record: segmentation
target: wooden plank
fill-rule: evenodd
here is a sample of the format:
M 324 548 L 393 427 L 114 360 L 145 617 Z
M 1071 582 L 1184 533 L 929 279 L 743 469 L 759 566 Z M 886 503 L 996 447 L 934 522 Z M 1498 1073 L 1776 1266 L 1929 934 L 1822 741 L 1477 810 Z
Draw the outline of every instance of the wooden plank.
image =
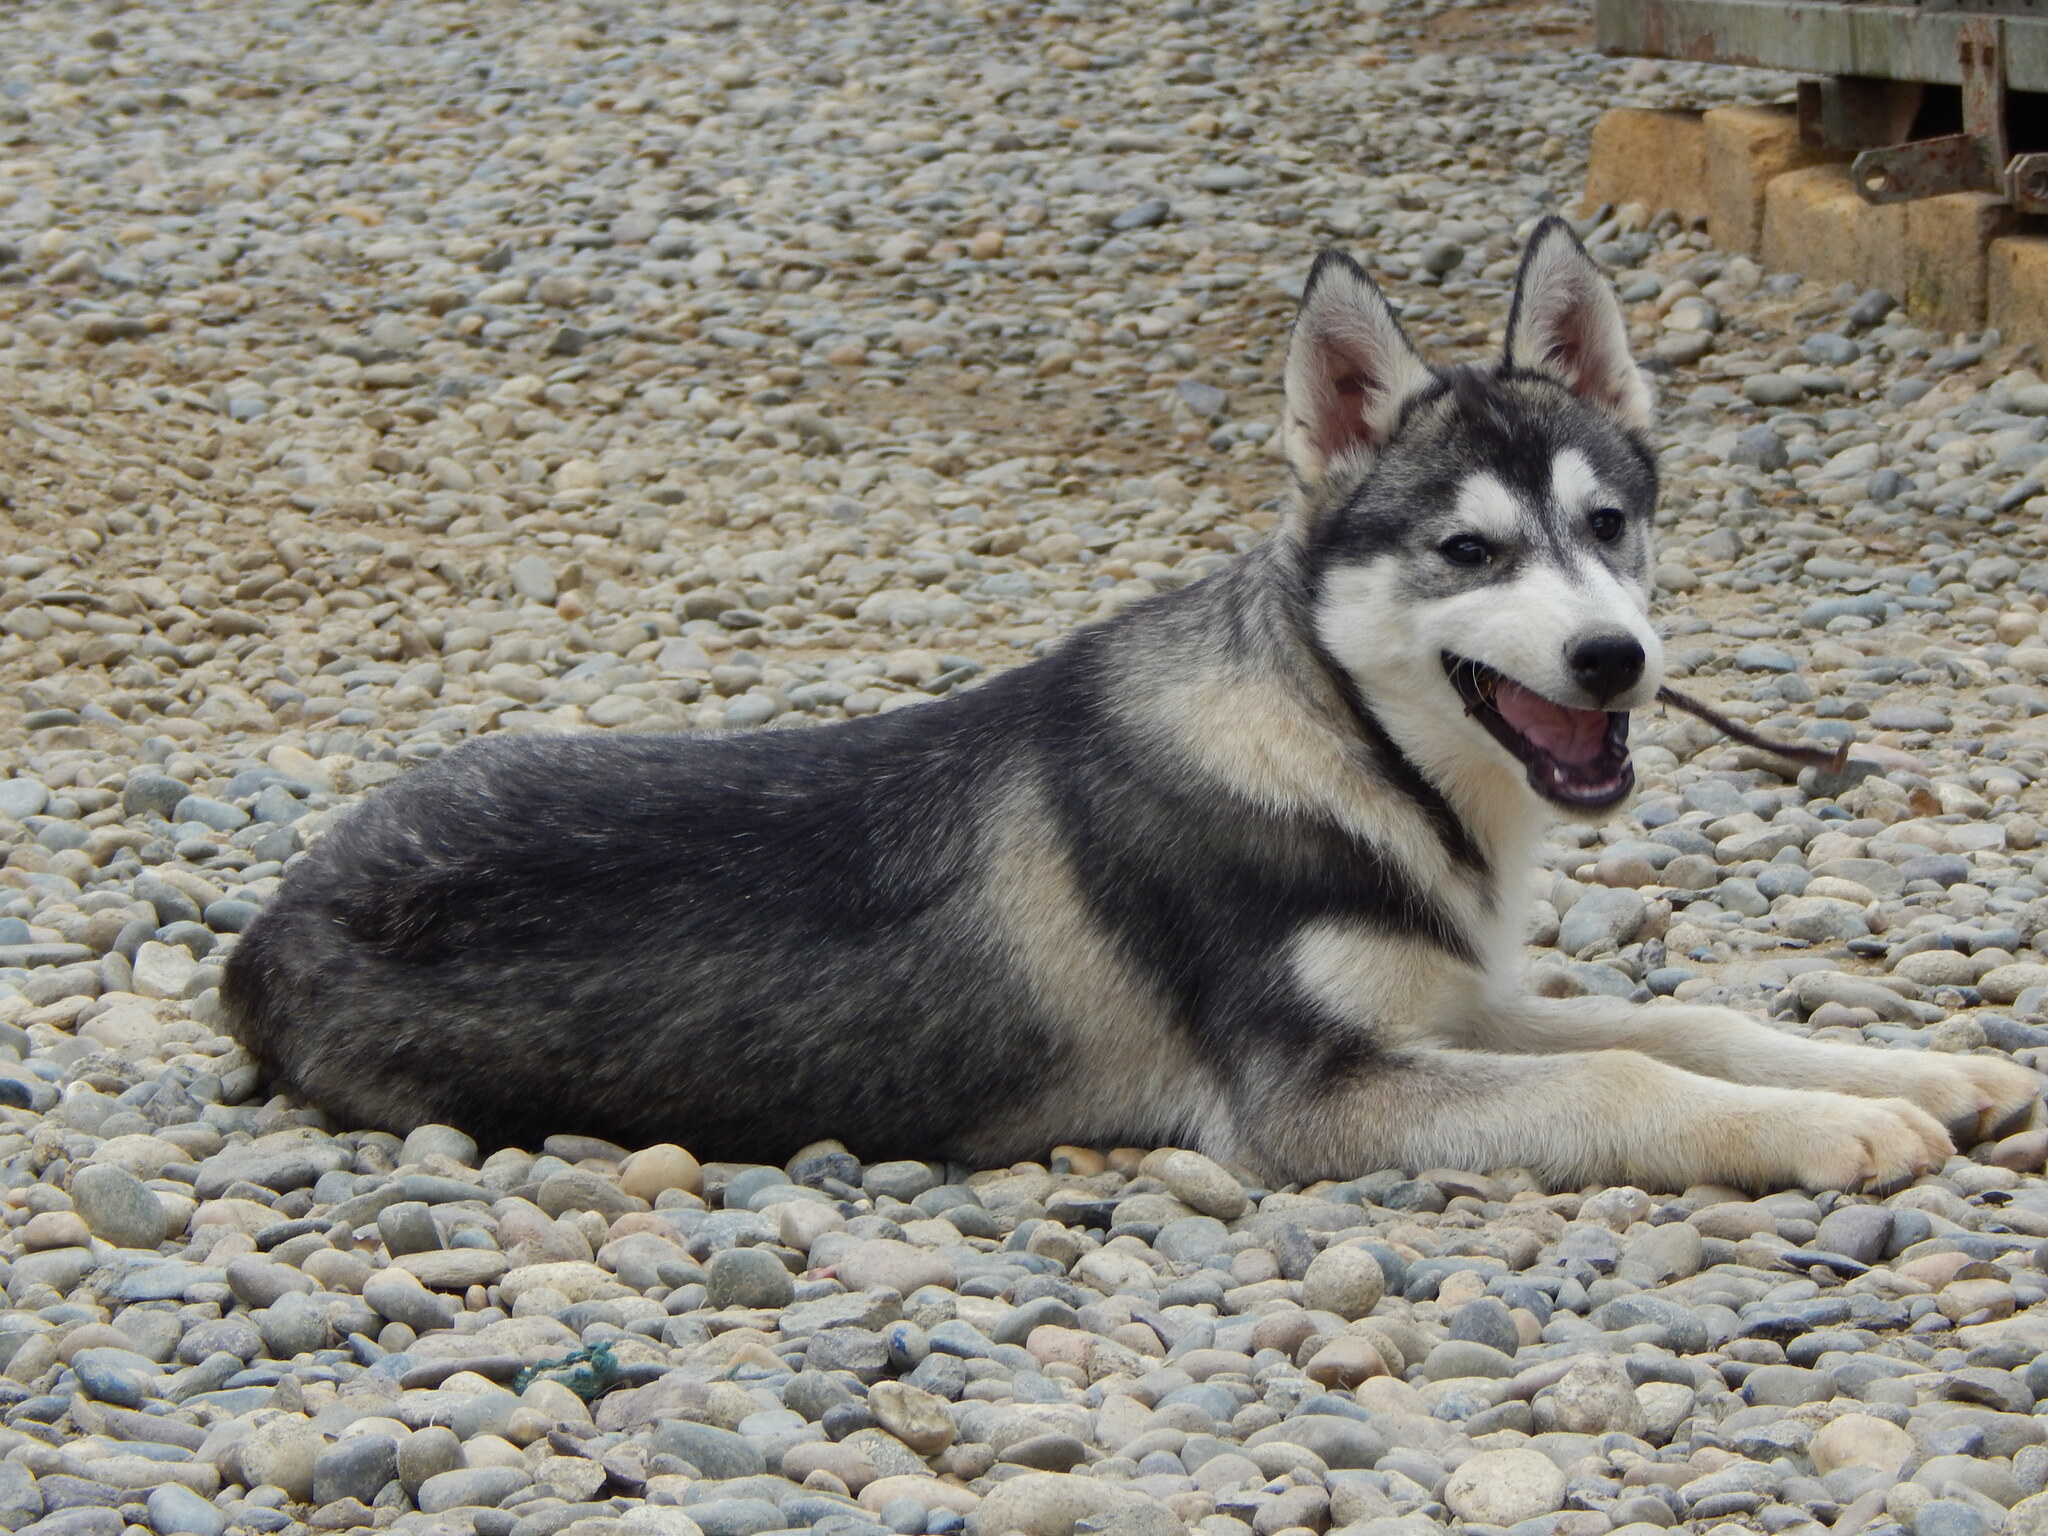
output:
M 1838 0 L 1596 0 L 1596 42 L 1608 54 L 1756 66 L 1819 76 L 1852 76 L 1960 85 L 1957 45 L 1964 17 L 1992 10 L 2002 16 L 2006 40 L 2008 89 L 2048 93 L 2048 14 L 2036 3 L 2019 10 L 1982 2 L 1957 8 L 1902 4 L 1845 3 Z

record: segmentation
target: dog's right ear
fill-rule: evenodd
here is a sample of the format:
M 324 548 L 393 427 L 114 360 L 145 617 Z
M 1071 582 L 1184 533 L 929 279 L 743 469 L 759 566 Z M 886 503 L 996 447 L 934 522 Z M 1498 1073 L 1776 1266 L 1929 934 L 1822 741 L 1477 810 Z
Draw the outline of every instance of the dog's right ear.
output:
M 1338 252 L 1324 251 L 1312 267 L 1289 341 L 1285 373 L 1285 455 L 1301 484 L 1313 488 L 1342 459 L 1375 453 L 1394 432 L 1408 398 L 1431 382 L 1433 374 L 1414 349 L 1382 293 L 1362 268 Z

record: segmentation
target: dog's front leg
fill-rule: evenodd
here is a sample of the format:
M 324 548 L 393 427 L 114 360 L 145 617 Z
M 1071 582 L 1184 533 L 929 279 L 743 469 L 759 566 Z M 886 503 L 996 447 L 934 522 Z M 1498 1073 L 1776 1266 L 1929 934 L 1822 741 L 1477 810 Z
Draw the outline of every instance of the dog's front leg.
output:
M 1530 1167 L 1557 1183 L 1626 1182 L 1657 1190 L 1678 1190 L 1700 1182 L 1844 1189 L 1900 1183 L 1940 1164 L 1954 1149 L 1936 1121 L 1904 1099 L 1875 1100 L 1808 1090 L 1743 1086 L 1693 1074 L 1635 1051 L 1605 1050 L 1545 1055 L 1424 1049 L 1371 1054 L 1323 1082 L 1293 1074 L 1244 1087 L 1237 1116 L 1247 1160 L 1291 1179 L 1350 1178 L 1385 1167 L 1486 1169 L 1515 1165 Z
M 2031 1104 L 2041 1089 L 2035 1073 L 2001 1057 L 1896 1051 L 1809 1040 L 1777 1030 L 1730 1008 L 1677 1005 L 1639 1005 L 1612 998 L 1547 999 L 1524 995 L 1473 1020 L 1460 1042 L 1481 1050 L 1543 1054 L 1592 1050 L 1636 1051 L 1690 1072 L 1735 1083 L 1909 1100 L 1969 1140 L 1981 1139 Z

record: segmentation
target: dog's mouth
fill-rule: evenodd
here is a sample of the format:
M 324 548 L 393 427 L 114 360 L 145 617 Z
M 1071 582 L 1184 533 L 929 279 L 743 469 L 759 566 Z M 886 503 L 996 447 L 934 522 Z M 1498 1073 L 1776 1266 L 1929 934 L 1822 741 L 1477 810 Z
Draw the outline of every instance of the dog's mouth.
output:
M 1441 657 L 1447 674 L 1466 705 L 1468 714 L 1477 717 L 1495 739 L 1525 765 L 1529 784 L 1538 794 L 1564 807 L 1596 810 L 1618 802 L 1632 790 L 1635 775 L 1626 747 L 1628 712 L 1581 709 L 1557 704 L 1481 663 L 1446 652 Z

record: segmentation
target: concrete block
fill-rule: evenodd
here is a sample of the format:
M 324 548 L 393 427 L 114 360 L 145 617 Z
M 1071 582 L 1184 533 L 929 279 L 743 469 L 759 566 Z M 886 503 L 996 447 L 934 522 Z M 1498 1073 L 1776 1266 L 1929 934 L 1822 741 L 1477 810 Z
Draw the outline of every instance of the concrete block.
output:
M 1771 179 L 1766 189 L 1760 261 L 1769 272 L 1795 272 L 1824 283 L 1852 282 L 1863 288 L 1880 287 L 1898 297 L 1908 292 L 1907 204 L 1876 206 L 1865 203 L 1853 187 L 1846 164 L 1826 164 L 1790 171 Z
M 1602 204 L 1642 203 L 1654 213 L 1669 209 L 1688 222 L 1709 215 L 1706 187 L 1706 141 L 1700 112 L 1616 108 L 1603 113 L 1593 129 L 1587 181 L 1581 208 L 1588 212 Z
M 1729 107 L 1709 110 L 1702 117 L 1709 235 L 1719 249 L 1756 258 L 1761 252 L 1767 186 L 1777 175 L 1840 157 L 1801 142 L 1795 112 L 1785 107 Z
M 1984 193 L 1955 193 L 1907 203 L 1907 287 L 1901 296 L 1917 322 L 1943 332 L 1976 331 L 1986 324 L 1989 247 L 1994 240 L 2013 231 L 2017 220 L 2010 206 Z
M 2048 357 L 2048 237 L 2008 236 L 1991 241 L 1987 264 L 1987 323 L 1998 328 L 2007 342 L 2032 343 Z

